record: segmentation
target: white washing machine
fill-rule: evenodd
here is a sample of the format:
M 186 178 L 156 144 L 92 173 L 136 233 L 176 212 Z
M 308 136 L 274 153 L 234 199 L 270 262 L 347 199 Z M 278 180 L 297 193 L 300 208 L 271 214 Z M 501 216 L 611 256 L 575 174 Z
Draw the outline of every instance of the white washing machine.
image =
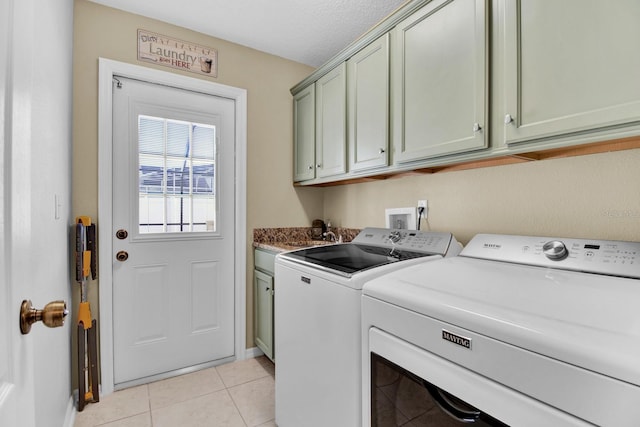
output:
M 448 426 L 475 422 L 479 425 L 516 426 L 639 426 L 640 416 L 640 243 L 612 241 L 495 235 L 477 235 L 456 258 L 404 268 L 368 282 L 363 289 L 363 426 L 401 425 Z
M 315 247 L 281 254 L 276 257 L 275 274 L 274 330 L 276 359 L 275 390 L 276 422 L 279 427 L 352 427 L 361 425 L 361 290 L 364 283 L 385 273 L 407 266 L 458 254 L 462 247 L 450 233 L 365 228 L 351 243 Z

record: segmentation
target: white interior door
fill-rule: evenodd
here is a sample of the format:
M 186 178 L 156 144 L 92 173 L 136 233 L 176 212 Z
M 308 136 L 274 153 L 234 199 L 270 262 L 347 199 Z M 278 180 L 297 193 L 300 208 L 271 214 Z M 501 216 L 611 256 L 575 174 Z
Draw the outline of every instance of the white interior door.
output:
M 5 233 L 5 182 L 4 178 L 6 166 L 5 149 L 5 120 L 7 116 L 5 111 L 7 83 L 6 67 L 0 67 L 0 176 L 4 177 L 0 181 L 0 313 L 0 361 L 0 425 L 11 425 L 16 422 L 16 415 L 13 403 L 12 380 L 10 365 L 12 365 L 11 340 L 11 325 L 9 313 L 14 313 L 10 304 L 12 292 L 8 285 L 8 277 L 6 273 L 8 265 L 5 248 L 7 241 Z M 0 48 L 0 63 L 5 64 L 8 59 L 9 47 L 7 41 L 9 37 L 9 6 L 12 2 L 0 2 L 1 27 L 0 40 L 4 40 Z
M 12 57 L 11 53 L 14 36 L 11 23 L 14 11 L 14 1 L 1 1 L 0 6 L 0 75 L 0 426 L 15 426 L 20 425 L 28 427 L 35 425 L 34 411 L 33 368 L 33 340 L 21 337 L 18 320 L 21 298 L 30 294 L 29 280 L 17 281 L 16 267 L 20 267 L 21 258 L 29 248 L 28 235 L 16 234 L 12 229 L 12 217 L 23 205 L 13 198 L 16 186 L 22 188 L 29 185 L 24 180 L 18 183 L 11 181 L 21 175 L 17 172 L 21 166 L 26 168 L 20 171 L 27 176 L 30 172 L 27 153 L 30 149 L 30 138 L 18 132 L 28 127 L 28 116 L 22 115 L 29 104 L 25 100 L 29 93 L 17 95 L 14 101 L 9 94 L 14 90 L 8 85 L 11 79 L 8 73 Z M 13 101 L 20 107 L 14 109 Z M 29 221 L 23 221 L 27 229 Z M 13 140 L 17 134 L 17 142 Z
M 29 221 L 11 220 L 24 204 L 15 195 L 15 189 L 5 177 L 16 177 L 24 173 L 25 150 L 12 150 L 8 147 L 15 145 L 13 135 L 5 139 L 4 122 L 0 122 L 0 186 L 0 426 L 23 426 L 27 427 L 35 425 L 34 356 L 34 334 L 27 336 L 21 335 L 19 320 L 21 301 L 28 295 L 37 295 L 22 271 L 26 270 L 30 256 L 31 241 L 28 233 L 21 233 L 13 227 L 15 223 L 22 223 L 22 228 L 28 228 Z M 17 139 L 26 145 L 30 145 L 29 139 Z M 11 157 L 4 154 L 12 151 L 16 154 Z M 0 107 L 0 114 L 4 109 Z M 13 215 L 6 215 L 10 211 Z
M 15 291 L 10 285 L 10 275 L 8 271 L 10 260 L 6 255 L 10 252 L 11 240 L 5 230 L 6 225 L 5 208 L 10 205 L 10 193 L 6 187 L 4 179 L 0 179 L 0 426 L 18 425 L 17 411 L 20 395 L 23 391 L 20 382 L 26 368 L 21 358 L 15 356 L 14 349 L 19 343 L 16 334 L 18 327 L 18 311 L 19 303 L 14 300 Z M 5 156 L 5 145 L 4 120 L 0 124 L 0 176 L 4 177 L 9 165 Z M 0 105 L 0 109 L 4 110 L 4 101 Z M 4 79 L 0 79 L 0 85 L 4 85 Z M 29 398 L 34 398 L 32 393 Z
M 114 384 L 118 388 L 152 379 L 198 365 L 234 356 L 234 180 L 235 102 L 229 99 L 118 77 L 113 94 L 113 271 Z

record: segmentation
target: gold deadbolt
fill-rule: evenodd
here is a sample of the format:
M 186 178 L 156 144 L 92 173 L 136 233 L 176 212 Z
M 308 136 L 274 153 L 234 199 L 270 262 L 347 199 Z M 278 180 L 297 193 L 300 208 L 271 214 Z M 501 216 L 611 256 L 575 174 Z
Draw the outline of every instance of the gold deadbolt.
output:
M 123 240 L 127 238 L 128 234 L 128 232 L 124 229 L 118 229 L 116 233 L 116 237 L 121 240 Z
M 31 329 L 31 325 L 36 322 L 41 321 L 48 327 L 53 328 L 63 326 L 65 317 L 70 313 L 67 309 L 66 302 L 61 300 L 51 302 L 44 307 L 44 309 L 40 310 L 33 308 L 31 300 L 23 300 L 20 313 L 20 327 L 22 334 L 28 334 Z
M 116 258 L 117 260 L 123 262 L 127 260 L 129 255 L 128 254 L 126 251 L 119 251 L 118 253 L 117 251 Z

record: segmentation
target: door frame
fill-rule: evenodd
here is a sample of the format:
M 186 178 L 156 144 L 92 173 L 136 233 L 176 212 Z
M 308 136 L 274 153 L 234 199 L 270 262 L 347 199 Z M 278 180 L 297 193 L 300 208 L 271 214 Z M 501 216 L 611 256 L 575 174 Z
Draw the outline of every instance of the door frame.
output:
M 102 394 L 106 395 L 114 391 L 113 360 L 113 310 L 112 241 L 111 237 L 112 223 L 112 128 L 113 124 L 112 113 L 113 99 L 112 88 L 114 76 L 120 76 L 231 99 L 235 100 L 235 206 L 234 255 L 235 259 L 234 276 L 234 329 L 234 351 L 236 360 L 245 359 L 246 332 L 246 184 L 247 90 L 195 78 L 103 58 L 99 58 L 98 131 L 98 260 L 100 267 L 99 284 L 100 314 L 100 352 L 101 386 Z

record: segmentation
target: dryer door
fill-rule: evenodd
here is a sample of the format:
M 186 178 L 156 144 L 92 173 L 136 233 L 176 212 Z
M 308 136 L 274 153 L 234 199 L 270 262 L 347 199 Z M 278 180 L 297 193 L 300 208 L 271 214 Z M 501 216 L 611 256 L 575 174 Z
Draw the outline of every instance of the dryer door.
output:
M 423 426 L 434 426 L 443 427 L 464 426 L 471 423 L 475 426 L 487 426 L 504 427 L 508 425 L 500 421 L 400 366 L 374 353 L 371 353 L 371 412 L 372 426 L 397 426 L 404 425 L 412 420 Z
M 364 418 L 370 418 L 370 426 L 387 426 L 414 425 L 443 427 L 469 425 L 490 426 L 582 426 L 592 425 L 511 389 L 374 327 L 369 330 L 369 365 L 368 382 L 370 394 L 363 393 Z

